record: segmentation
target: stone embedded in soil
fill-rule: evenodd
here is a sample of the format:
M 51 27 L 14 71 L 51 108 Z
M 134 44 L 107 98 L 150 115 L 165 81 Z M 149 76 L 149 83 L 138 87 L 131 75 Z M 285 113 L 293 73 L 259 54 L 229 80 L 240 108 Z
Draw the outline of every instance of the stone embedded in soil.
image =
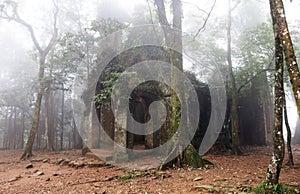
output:
M 192 180 L 194 181 L 200 181 L 204 179 L 201 177 L 197 177 Z
M 38 171 L 37 169 L 33 171 L 33 173 L 37 173 L 39 170 Z
M 41 162 L 45 163 L 49 161 L 49 159 L 47 158 L 45 159 Z
M 195 189 L 201 189 L 210 190 L 214 190 L 214 187 L 210 185 L 196 185 L 192 187 Z
M 69 166 L 77 168 L 84 167 L 85 165 L 85 163 L 81 161 L 71 161 L 70 163 L 69 161 Z
M 17 180 L 21 178 L 21 177 L 22 176 L 18 175 L 14 177 L 7 181 L 10 182 L 17 181 Z
M 25 167 L 26 169 L 33 168 L 33 166 L 30 162 L 30 164 L 27 164 Z
M 70 162 L 70 160 L 68 159 L 66 159 L 60 164 L 64 165 L 68 165 Z
M 45 174 L 41 171 L 39 171 L 35 174 L 38 176 L 41 176 Z
M 61 158 L 59 159 L 58 159 L 54 162 L 59 165 L 60 164 L 65 160 Z

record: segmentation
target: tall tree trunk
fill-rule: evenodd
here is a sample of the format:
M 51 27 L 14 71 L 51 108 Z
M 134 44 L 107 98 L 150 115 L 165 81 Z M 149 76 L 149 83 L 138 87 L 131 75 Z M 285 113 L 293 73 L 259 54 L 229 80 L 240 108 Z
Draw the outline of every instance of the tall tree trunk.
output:
M 288 160 L 287 165 L 292 166 L 294 165 L 293 156 L 291 145 L 291 131 L 288 119 L 287 109 L 286 105 L 286 101 L 285 94 L 283 96 L 283 101 L 284 115 L 284 119 L 287 132 L 287 141 L 286 145 L 287 143 L 288 156 Z
M 13 130 L 13 121 L 12 123 L 13 117 L 13 108 L 12 106 L 8 107 L 10 108 L 9 114 L 8 125 L 8 149 L 12 149 L 13 139 L 14 135 Z
M 13 149 L 17 149 L 19 146 L 18 147 L 19 141 L 19 139 L 18 141 L 20 134 L 18 130 L 18 124 L 17 119 L 18 121 L 17 114 L 17 107 L 14 107 L 13 110 L 14 114 L 13 133 L 14 134 L 13 141 Z
M 171 48 L 176 48 L 177 51 L 181 51 L 182 49 L 182 4 L 181 0 L 172 0 L 173 19 L 173 23 L 171 26 L 169 23 L 166 16 L 164 1 L 162 0 L 154 0 L 157 7 L 159 19 L 160 24 L 166 27 L 169 26 L 176 30 L 174 32 L 174 37 L 170 36 L 171 35 L 167 31 L 164 31 L 164 35 L 166 40 L 166 44 Z M 184 164 L 186 164 L 197 168 L 203 166 L 203 162 L 201 157 L 198 154 L 194 147 L 190 144 L 185 150 L 181 150 L 180 145 L 180 140 L 175 140 L 174 144 L 178 146 L 176 148 L 172 147 L 168 152 L 166 160 L 167 162 L 169 156 L 173 156 L 178 152 L 182 152 L 174 159 L 166 163 L 164 161 L 160 168 L 163 169 L 167 167 L 177 166 L 181 166 Z M 181 114 L 180 102 L 178 98 L 174 92 L 171 98 L 172 109 L 171 107 L 171 127 L 169 137 L 173 136 L 178 128 Z M 170 51 L 170 60 L 171 64 L 183 72 L 183 65 L 182 52 L 180 52 Z M 177 85 L 178 79 L 174 76 L 172 76 L 172 85 Z M 179 137 L 184 139 L 185 142 L 185 134 L 179 134 Z
M 21 159 L 27 159 L 27 158 L 32 156 L 32 149 L 34 142 L 35 137 L 38 129 L 40 117 L 40 113 L 41 107 L 42 98 L 44 90 L 43 77 L 44 79 L 44 69 L 45 59 L 43 56 L 40 60 L 39 73 L 39 80 L 37 97 L 35 105 L 35 109 L 34 114 L 33 121 L 29 136 L 25 147 L 23 155 L 22 154 Z
M 25 112 L 23 109 L 22 114 L 22 125 L 21 138 L 21 142 L 20 140 L 21 144 L 21 149 L 25 148 L 24 147 L 24 135 L 26 126 L 25 125 Z
M 44 91 L 44 81 L 45 65 L 46 57 L 50 51 L 54 46 L 55 45 L 58 34 L 57 24 L 58 8 L 57 4 L 53 0 L 55 12 L 54 13 L 54 18 L 53 33 L 51 38 L 46 48 L 44 49 L 41 48 L 36 38 L 36 36 L 31 25 L 30 25 L 19 17 L 17 13 L 16 14 L 15 18 L 10 18 L 27 28 L 31 36 L 31 38 L 39 54 L 39 61 L 38 86 L 38 90 L 37 97 L 35 105 L 35 109 L 34 114 L 32 126 L 30 132 L 24 151 L 23 156 L 22 154 L 21 159 L 25 159 L 32 156 L 32 149 L 35 137 L 38 129 L 40 117 L 40 114 L 42 98 Z M 17 12 L 17 7 L 18 6 L 14 7 L 14 11 Z
M 61 100 L 62 98 L 61 107 L 61 121 L 60 125 L 61 129 L 60 138 L 60 149 L 63 150 L 64 132 L 64 104 L 65 98 L 64 89 L 64 85 L 62 82 L 62 96 Z
M 35 104 L 35 108 L 32 126 L 24 151 L 23 156 L 22 154 L 21 159 L 25 159 L 32 156 L 32 148 L 39 124 L 40 112 L 44 86 L 43 80 L 44 76 L 45 64 L 46 57 L 50 51 L 55 45 L 58 34 L 57 23 L 58 13 L 59 9 L 55 0 L 53 2 L 54 7 L 53 22 L 53 32 L 50 40 L 45 49 L 43 49 L 38 42 L 34 31 L 32 26 L 20 17 L 18 11 L 18 5 L 15 1 L 11 0 L 6 0 L 1 6 L 0 14 L 0 18 L 13 21 L 21 25 L 27 29 L 30 35 L 32 41 L 39 55 L 39 64 L 38 83 L 39 81 L 38 88 L 37 99 Z M 12 11 L 14 13 L 9 13 Z
M 228 64 L 229 80 L 229 87 L 231 90 L 231 113 L 230 111 L 231 119 L 231 123 L 232 141 L 232 145 L 233 153 L 238 156 L 241 152 L 239 148 L 239 131 L 238 104 L 238 96 L 235 78 L 233 71 L 231 53 L 232 53 L 231 44 L 231 30 L 232 18 L 231 14 L 232 10 L 231 5 L 231 0 L 228 0 L 228 16 L 227 37 L 227 60 Z
M 79 133 L 75 122 L 74 116 L 72 116 L 72 122 L 73 130 L 72 128 L 73 134 L 73 142 L 74 140 L 73 147 L 75 149 L 83 149 L 83 142 L 82 137 Z
M 264 82 L 263 87 L 261 91 L 260 100 L 262 103 L 264 123 L 265 141 L 266 145 L 271 145 L 272 139 L 271 129 L 273 125 L 273 112 L 272 97 L 270 93 L 270 87 L 268 84 L 266 71 L 261 76 L 261 78 L 263 81 Z
M 51 137 L 50 119 L 50 114 L 49 110 L 50 106 L 49 100 L 50 102 L 50 84 L 48 84 L 44 97 L 45 97 L 44 101 L 44 105 L 45 111 L 44 109 L 45 129 L 45 134 L 46 146 L 46 150 L 51 151 L 53 150 L 53 141 Z
M 285 146 L 284 142 L 282 126 L 283 112 L 283 97 L 284 93 L 283 78 L 283 49 L 280 34 L 277 33 L 277 27 L 275 20 L 273 20 L 273 25 L 275 41 L 275 89 L 274 116 L 273 141 L 273 152 L 271 160 L 267 170 L 266 181 L 266 185 L 278 185 L 279 177 L 284 157 L 284 150 L 285 152 L 284 146 Z
M 300 74 L 294 50 L 293 45 L 288 28 L 288 25 L 286 20 L 284 6 L 282 0 L 270 0 L 270 5 L 272 20 L 273 20 L 273 24 L 278 26 L 276 30 L 276 34 L 277 32 L 281 37 L 281 39 L 284 51 L 285 58 L 285 62 L 287 67 L 294 96 L 297 107 L 298 115 L 300 118 Z M 276 23 L 274 23 L 275 19 Z
M 300 122 L 299 117 L 296 122 L 295 132 L 292 140 L 292 144 L 300 144 Z

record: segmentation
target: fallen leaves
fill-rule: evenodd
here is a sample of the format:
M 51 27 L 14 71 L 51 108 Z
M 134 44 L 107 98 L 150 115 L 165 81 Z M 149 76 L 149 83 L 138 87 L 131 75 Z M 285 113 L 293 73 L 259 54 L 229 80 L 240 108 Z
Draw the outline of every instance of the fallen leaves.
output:
M 106 193 L 163 193 L 161 194 L 171 193 L 245 193 L 249 186 L 254 186 L 259 183 L 265 176 L 265 168 L 269 161 L 269 155 L 265 154 L 272 148 L 264 147 L 254 147 L 253 150 L 249 150 L 250 155 L 236 157 L 232 156 L 209 155 L 206 157 L 216 165 L 206 169 L 196 169 L 188 168 L 170 169 L 166 171 L 146 170 L 148 171 L 127 171 L 105 164 L 101 161 L 90 158 L 81 157 L 80 152 L 74 151 L 70 151 L 51 153 L 39 153 L 30 161 L 31 167 L 27 168 L 28 161 L 15 162 L 19 158 L 19 154 L 14 154 L 14 151 L 0 151 L 0 193 L 23 193 L 29 191 L 25 193 Z M 299 190 L 299 184 L 300 180 L 299 167 L 283 169 L 281 181 L 294 186 Z M 300 163 L 299 153 L 295 158 L 296 163 Z

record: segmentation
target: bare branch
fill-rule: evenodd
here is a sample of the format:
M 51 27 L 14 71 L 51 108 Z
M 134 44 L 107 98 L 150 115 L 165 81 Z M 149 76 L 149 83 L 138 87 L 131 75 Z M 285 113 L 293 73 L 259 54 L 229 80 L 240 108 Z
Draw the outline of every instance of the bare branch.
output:
M 209 14 L 206 10 L 202 9 L 197 5 L 196 4 L 184 1 L 182 1 L 182 3 L 192 5 L 198 9 L 199 11 L 204 12 L 207 16 Z
M 51 39 L 49 43 L 44 51 L 44 56 L 46 56 L 54 45 L 56 41 L 58 35 L 57 20 L 59 10 L 58 7 L 57 2 L 54 0 L 53 0 L 54 10 L 54 14 L 53 18 L 54 16 L 53 29 L 53 33 Z
M 199 28 L 197 32 L 193 38 L 194 41 L 200 33 L 204 29 L 211 14 L 215 6 L 216 2 L 216 0 L 214 0 L 214 2 L 210 10 L 207 15 L 207 16 L 204 21 L 203 26 L 202 24 L 201 28 Z
M 235 8 L 239 5 L 241 1 L 239 1 L 241 0 L 237 1 L 235 5 L 231 8 L 231 12 L 235 9 L 237 9 Z
M 3 8 L 1 11 L 1 13 L 0 18 L 8 20 L 12 20 L 24 26 L 29 32 L 32 40 L 34 44 L 34 45 L 40 54 L 43 52 L 37 40 L 34 32 L 32 26 L 25 21 L 19 17 L 17 7 L 17 3 L 13 1 L 9 0 L 7 0 L 0 6 L 3 6 Z M 11 16 L 8 12 L 9 7 L 10 8 L 12 9 L 12 14 Z M 4 13 L 4 17 L 3 15 Z
M 20 17 L 18 13 L 18 7 L 17 3 L 11 0 L 6 0 L 0 6 L 0 18 L 14 21 L 24 26 L 29 32 L 32 40 L 35 47 L 38 51 L 40 55 L 40 56 L 45 57 L 54 45 L 58 35 L 57 20 L 58 12 L 59 8 L 58 10 L 57 2 L 54 0 L 53 1 L 55 11 L 54 12 L 54 16 L 53 33 L 50 41 L 45 50 L 43 50 L 38 42 L 34 31 L 32 26 Z M 8 9 L 11 9 L 12 13 L 10 14 L 8 13 Z
M 269 67 L 272 65 L 272 64 L 275 57 L 275 56 L 273 53 L 272 59 L 269 63 L 267 68 L 265 69 L 263 69 L 249 79 L 242 85 L 240 86 L 237 92 L 239 94 L 242 88 L 243 88 L 258 76 L 262 73 L 267 72 L 265 71 L 270 71 L 275 70 Z

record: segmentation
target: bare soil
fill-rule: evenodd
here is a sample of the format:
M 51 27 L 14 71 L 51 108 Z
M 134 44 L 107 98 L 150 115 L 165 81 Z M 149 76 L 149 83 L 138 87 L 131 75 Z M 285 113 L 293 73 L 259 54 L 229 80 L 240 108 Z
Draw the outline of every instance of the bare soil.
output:
M 0 193 L 84 193 L 145 193 L 230 193 L 245 193 L 248 187 L 254 187 L 265 179 L 266 170 L 271 156 L 271 147 L 265 146 L 261 147 L 243 147 L 243 156 L 209 154 L 204 157 L 215 164 L 203 169 L 193 169 L 189 168 L 171 169 L 160 172 L 154 170 L 146 171 L 126 171 L 106 164 L 91 157 L 87 158 L 81 156 L 81 150 L 76 150 L 57 152 L 34 152 L 35 156 L 28 160 L 24 161 L 19 160 L 22 150 L 0 150 Z M 300 145 L 293 146 L 295 166 L 293 167 L 284 166 L 281 173 L 280 182 L 296 188 L 300 189 Z

